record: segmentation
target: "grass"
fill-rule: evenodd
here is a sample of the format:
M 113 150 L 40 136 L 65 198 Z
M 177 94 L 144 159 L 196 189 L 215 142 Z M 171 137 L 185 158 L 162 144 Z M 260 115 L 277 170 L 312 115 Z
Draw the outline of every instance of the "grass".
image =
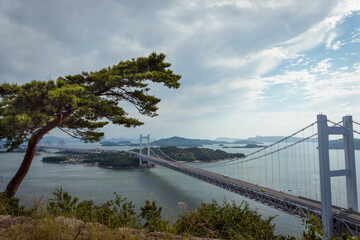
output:
M 274 234 L 275 227 L 272 223 L 274 216 L 264 220 L 256 211 L 250 209 L 248 204 L 244 201 L 241 205 L 224 201 L 220 204 L 215 201 L 207 204 L 203 203 L 196 209 L 188 211 L 180 208 L 181 212 L 175 221 L 163 220 L 161 216 L 162 208 L 157 206 L 155 202 L 146 201 L 144 207 L 142 205 L 140 214 L 136 214 L 134 204 L 115 193 L 114 199 L 101 204 L 96 204 L 91 201 L 85 201 L 79 202 L 78 198 L 72 196 L 67 192 L 60 188 L 54 191 L 52 197 L 45 201 L 34 201 L 33 206 L 27 209 L 19 204 L 19 199 L 13 198 L 6 198 L 4 193 L 0 193 L 0 219 L 5 217 L 8 221 L 0 221 L 0 239 L 23 239 L 27 240 L 48 239 L 73 239 L 110 239 L 194 239 L 193 237 L 229 239 L 296 239 Z M 303 239 L 321 239 L 323 233 L 321 224 L 315 217 L 311 217 L 303 222 L 309 231 L 303 233 Z M 360 239 L 353 238 L 348 234 L 343 234 L 341 239 Z

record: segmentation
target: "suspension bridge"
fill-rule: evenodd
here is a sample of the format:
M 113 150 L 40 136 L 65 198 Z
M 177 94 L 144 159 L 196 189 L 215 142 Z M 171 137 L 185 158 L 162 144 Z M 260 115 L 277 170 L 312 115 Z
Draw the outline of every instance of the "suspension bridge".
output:
M 244 149 L 246 158 L 231 159 L 214 162 L 184 163 L 179 162 L 165 153 L 157 146 L 151 146 L 150 135 L 144 136 L 140 135 L 140 152 L 127 151 L 130 155 L 138 157 L 141 164 L 149 162 L 162 166 L 243 196 L 287 213 L 305 218 L 312 214 L 322 220 L 327 237 L 331 237 L 333 233 L 349 232 L 352 236 L 358 236 L 360 229 L 360 215 L 358 211 L 358 201 L 356 172 L 355 159 L 359 153 L 355 151 L 354 136 L 360 135 L 360 123 L 353 121 L 352 116 L 346 116 L 339 122 L 335 122 L 320 114 L 314 122 L 288 136 L 257 150 Z M 85 149 L 74 149 L 64 148 L 64 150 L 82 153 L 113 152 L 117 150 Z
M 159 148 L 155 146 L 150 147 L 150 135 L 144 137 L 140 135 L 140 149 L 139 153 L 127 151 L 131 155 L 139 157 L 141 163 L 145 161 L 154 163 L 219 187 L 280 210 L 286 213 L 306 218 L 310 213 L 322 220 L 328 238 L 333 234 L 348 231 L 351 235 L 358 236 L 360 228 L 360 215 L 358 211 L 358 203 L 355 159 L 354 134 L 360 134 L 354 127 L 360 124 L 352 120 L 352 116 L 346 116 L 339 122 L 333 122 L 324 115 L 317 115 L 317 121 L 282 139 L 258 150 L 248 153 L 245 158 L 235 159 L 209 163 L 186 164 L 178 162 L 166 154 Z M 331 139 L 343 142 L 344 153 L 339 155 L 339 150 L 329 150 L 329 143 Z M 147 140 L 147 152 L 143 152 L 143 139 Z M 331 190 L 335 187 L 335 191 Z

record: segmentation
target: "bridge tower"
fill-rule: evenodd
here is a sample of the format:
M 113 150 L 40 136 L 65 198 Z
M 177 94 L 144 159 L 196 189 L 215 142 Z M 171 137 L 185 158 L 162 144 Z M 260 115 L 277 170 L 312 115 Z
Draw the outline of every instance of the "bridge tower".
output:
M 142 162 L 142 153 L 143 145 L 142 140 L 145 139 L 147 140 L 147 155 L 150 156 L 150 134 L 148 134 L 145 138 L 145 136 L 143 137 L 141 133 L 140 136 L 140 150 L 139 155 L 140 165 L 144 164 Z
M 357 187 L 356 182 L 355 156 L 354 147 L 353 127 L 352 116 L 347 116 L 343 117 L 343 126 L 338 126 L 328 127 L 326 115 L 321 114 L 317 116 L 318 131 L 319 157 L 320 180 L 321 192 L 321 200 L 322 222 L 324 226 L 327 237 L 331 237 L 331 233 L 333 228 L 332 205 L 331 192 L 331 182 L 330 178 L 333 177 L 346 176 L 347 206 L 349 210 L 358 211 Z M 345 169 L 337 170 L 330 170 L 329 155 L 329 135 L 342 135 L 344 140 L 345 162 Z

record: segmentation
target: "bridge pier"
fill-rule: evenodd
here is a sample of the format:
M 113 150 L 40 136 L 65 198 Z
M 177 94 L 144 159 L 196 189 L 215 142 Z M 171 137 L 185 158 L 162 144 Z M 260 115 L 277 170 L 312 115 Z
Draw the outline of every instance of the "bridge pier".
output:
M 328 127 L 326 115 L 321 114 L 317 116 L 318 132 L 318 139 L 320 179 L 321 193 L 321 200 L 322 222 L 325 228 L 326 237 L 330 238 L 332 234 L 333 226 L 332 201 L 331 196 L 331 177 L 346 176 L 347 205 L 348 209 L 358 212 L 358 208 L 357 193 L 355 163 L 354 140 L 353 134 L 352 117 L 348 116 L 343 117 L 343 126 L 338 126 Z M 343 135 L 345 156 L 345 169 L 336 170 L 330 171 L 329 153 L 329 135 Z
M 147 155 L 150 156 L 150 134 L 149 134 L 145 137 L 142 136 L 142 134 L 140 134 L 140 145 L 139 160 L 139 162 L 140 160 L 139 165 L 142 165 L 143 164 L 142 159 L 142 148 L 143 150 L 142 140 L 145 139 L 147 140 Z

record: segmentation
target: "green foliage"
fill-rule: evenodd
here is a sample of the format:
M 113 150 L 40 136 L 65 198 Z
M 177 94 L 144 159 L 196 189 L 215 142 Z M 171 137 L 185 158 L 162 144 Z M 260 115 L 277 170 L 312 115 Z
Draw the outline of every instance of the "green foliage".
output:
M 205 148 L 187 148 L 167 147 L 160 147 L 160 150 L 170 157 L 176 160 L 181 161 L 196 161 L 194 160 L 207 161 L 220 160 L 230 158 L 239 158 L 244 157 L 244 154 L 240 153 L 228 153 L 224 151 L 220 150 L 216 150 Z M 162 155 L 156 147 L 151 150 L 160 156 Z
M 6 139 L 5 145 L 9 151 L 16 149 L 19 145 L 33 137 L 32 141 L 36 144 L 41 137 L 53 128 L 58 127 L 62 130 L 85 141 L 99 141 L 104 134 L 97 131 L 109 122 L 127 127 L 135 127 L 143 124 L 140 120 L 126 116 L 127 112 L 119 106 L 119 102 L 126 101 L 134 105 L 141 114 L 153 117 L 157 115 L 157 105 L 161 99 L 149 94 L 149 82 L 162 83 L 169 88 L 178 88 L 181 76 L 175 74 L 168 68 L 171 64 L 164 62 L 166 55 L 153 53 L 146 57 L 142 57 L 126 61 L 122 61 L 118 64 L 95 72 L 84 72 L 80 74 L 58 78 L 57 80 L 41 81 L 34 80 L 28 83 L 21 85 L 5 83 L 0 84 L 0 139 Z
M 72 217 L 74 214 L 75 210 L 76 210 L 79 199 L 76 197 L 73 198 L 67 191 L 63 191 L 61 187 L 56 189 L 53 193 L 53 197 L 49 199 L 48 204 L 48 208 L 51 213 L 56 216 L 60 216 L 58 215 Z
M 69 159 L 69 157 L 65 156 L 51 156 L 49 157 L 45 157 L 41 160 L 44 162 L 49 163 L 58 163 Z
M 87 222 L 98 222 L 104 224 L 110 228 L 123 227 L 132 227 L 134 228 L 139 227 L 139 221 L 136 215 L 135 209 L 135 205 L 131 202 L 126 201 L 126 198 L 121 198 L 121 196 L 115 193 L 115 200 L 110 200 L 103 204 L 96 205 L 91 201 L 87 201 L 81 202 L 78 206 L 76 210 L 76 216 L 77 218 Z
M 115 192 L 115 199 L 102 204 L 96 204 L 92 201 L 85 201 L 79 202 L 78 197 L 73 197 L 66 191 L 59 187 L 53 194 L 53 197 L 48 200 L 48 212 L 53 216 L 58 216 L 73 217 L 81 220 L 85 222 L 98 222 L 105 225 L 110 228 L 121 227 L 139 227 L 139 221 L 136 215 L 135 209 L 135 205 L 131 202 L 126 201 L 126 198 L 120 198 L 122 197 Z
M 143 227 L 152 232 L 155 231 L 165 231 L 170 228 L 169 227 L 169 222 L 167 221 L 162 220 L 161 215 L 162 207 L 157 207 L 155 201 L 149 202 L 151 201 L 147 200 L 144 206 L 140 208 L 141 210 L 140 217 L 146 220 Z
M 320 240 L 324 238 L 321 238 L 327 234 L 323 231 L 324 227 L 320 221 L 313 215 L 308 215 L 308 218 L 304 219 L 302 219 L 302 222 L 307 230 L 307 232 L 303 232 L 303 239 L 310 240 Z
M 214 200 L 209 204 L 202 203 L 196 210 L 191 211 L 186 214 L 181 215 L 175 224 L 176 233 L 188 233 L 194 236 L 211 238 L 234 239 L 277 239 L 279 236 L 274 235 L 274 226 L 271 222 L 273 217 L 263 220 L 257 212 L 250 209 L 248 204 L 243 202 L 240 206 L 236 205 L 235 202 L 229 203 L 225 201 L 220 205 Z
M 21 205 L 19 205 L 19 199 L 17 198 L 8 198 L 4 192 L 0 192 L 0 215 L 9 215 L 16 216 L 29 215 L 30 211 L 29 210 L 25 210 L 25 207 Z
M 102 153 L 83 155 L 83 158 L 87 159 L 83 162 L 90 163 L 99 162 L 99 166 L 104 166 L 125 167 L 138 167 L 139 165 L 139 159 L 134 157 L 128 156 L 130 155 L 125 152 L 121 152 L 119 153 Z

